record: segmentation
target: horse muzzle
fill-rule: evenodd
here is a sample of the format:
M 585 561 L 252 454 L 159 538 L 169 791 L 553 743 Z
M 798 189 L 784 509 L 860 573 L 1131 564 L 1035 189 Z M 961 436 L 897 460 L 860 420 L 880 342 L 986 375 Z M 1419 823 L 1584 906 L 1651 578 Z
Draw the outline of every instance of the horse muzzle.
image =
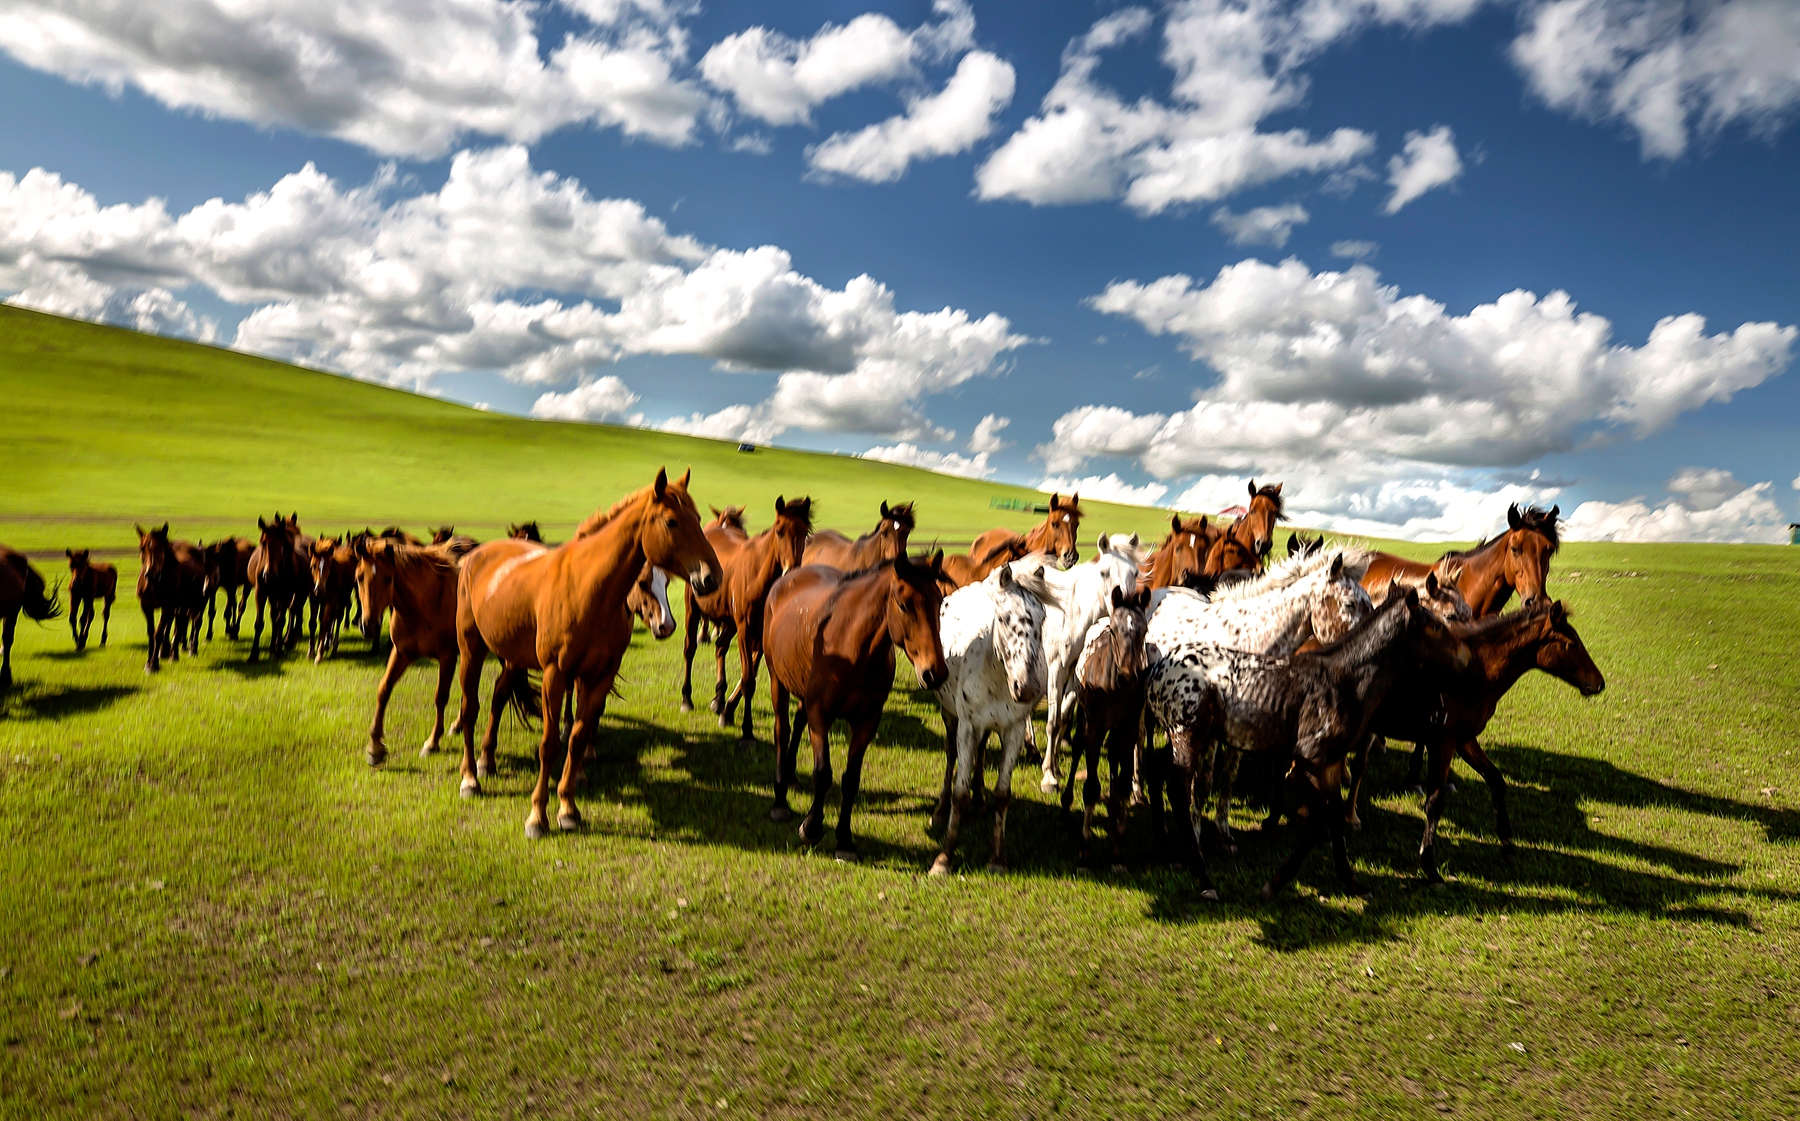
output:
M 694 592 L 698 595 L 703 596 L 712 594 L 719 587 L 719 577 L 716 571 L 712 567 L 702 565 L 690 571 L 688 581 Z
M 943 684 L 947 677 L 947 669 L 934 667 L 921 671 L 920 676 L 921 682 L 926 689 L 935 690 Z

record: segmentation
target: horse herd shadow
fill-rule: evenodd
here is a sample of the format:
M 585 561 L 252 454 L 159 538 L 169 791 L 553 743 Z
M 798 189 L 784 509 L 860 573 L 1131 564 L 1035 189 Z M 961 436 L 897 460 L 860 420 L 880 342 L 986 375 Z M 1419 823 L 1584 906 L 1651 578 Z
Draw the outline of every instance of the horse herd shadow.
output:
M 116 685 L 84 686 L 57 686 L 31 682 L 16 682 L 11 689 L 0 694 L 0 720 L 48 721 L 94 713 L 108 708 L 138 692 L 141 687 Z

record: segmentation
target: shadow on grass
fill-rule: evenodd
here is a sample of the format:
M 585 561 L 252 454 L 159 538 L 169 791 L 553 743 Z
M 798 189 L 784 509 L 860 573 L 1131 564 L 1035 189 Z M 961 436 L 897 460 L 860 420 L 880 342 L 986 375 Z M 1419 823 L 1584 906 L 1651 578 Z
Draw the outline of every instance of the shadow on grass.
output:
M 53 720 L 100 711 L 138 692 L 141 687 L 116 685 L 94 686 L 46 686 L 27 681 L 16 681 L 11 691 L 0 694 L 0 713 L 9 719 L 32 720 Z

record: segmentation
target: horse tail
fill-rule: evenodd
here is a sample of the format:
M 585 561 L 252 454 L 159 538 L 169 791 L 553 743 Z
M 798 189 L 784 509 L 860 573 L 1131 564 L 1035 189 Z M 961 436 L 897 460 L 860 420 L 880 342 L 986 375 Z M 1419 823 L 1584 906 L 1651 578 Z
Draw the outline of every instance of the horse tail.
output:
M 58 595 L 61 583 L 47 588 L 44 577 L 27 563 L 25 567 L 23 609 L 25 614 L 33 620 L 42 621 L 53 619 L 62 614 L 62 607 Z
M 521 672 L 513 676 L 508 692 L 498 703 L 499 708 L 510 707 L 520 723 L 528 729 L 533 728 L 533 721 L 542 719 L 542 707 L 539 677 L 527 672 Z

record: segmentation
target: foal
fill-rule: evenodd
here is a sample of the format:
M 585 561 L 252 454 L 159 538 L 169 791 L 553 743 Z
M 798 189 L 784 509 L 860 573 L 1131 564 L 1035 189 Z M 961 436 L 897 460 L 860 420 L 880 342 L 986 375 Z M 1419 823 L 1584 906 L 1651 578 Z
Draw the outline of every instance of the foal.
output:
M 1111 773 L 1106 798 L 1113 867 L 1122 867 L 1126 804 L 1132 783 L 1145 703 L 1145 675 L 1148 668 L 1145 613 L 1150 599 L 1150 588 L 1140 588 L 1134 595 L 1116 587 L 1112 592 L 1109 618 L 1091 628 L 1076 667 L 1075 686 L 1080 708 L 1073 756 L 1085 761 L 1087 777 L 1083 786 L 1084 809 L 1079 860 L 1085 863 L 1090 855 L 1095 807 L 1100 798 L 1099 753 L 1104 743 Z M 1071 809 L 1074 790 L 1074 774 L 1062 792 L 1063 811 Z
M 90 550 L 65 550 L 71 575 L 69 581 L 69 620 L 76 651 L 85 650 L 95 613 L 94 606 L 96 600 L 102 601 L 102 648 L 107 644 L 111 609 L 116 598 L 117 570 L 110 562 L 90 562 Z
M 272 522 L 259 518 L 259 543 L 252 554 L 248 567 L 256 604 L 252 646 L 248 661 L 258 660 L 266 610 L 271 628 L 269 651 L 273 658 L 297 643 L 301 608 L 308 597 L 309 583 L 305 555 L 297 544 L 297 514 L 284 519 L 278 512 Z
M 419 753 L 424 756 L 437 751 L 444 733 L 444 714 L 459 657 L 456 626 L 458 555 L 448 546 L 414 547 L 387 538 L 358 536 L 352 548 L 356 561 L 356 580 L 365 609 L 364 625 L 373 617 L 378 627 L 381 614 L 392 610 L 390 657 L 377 688 L 376 706 L 366 757 L 369 766 L 380 766 L 387 758 L 384 734 L 385 713 L 393 688 L 413 662 L 427 658 L 438 661 L 434 724 Z
M 356 589 L 356 555 L 343 539 L 322 536 L 315 540 L 309 559 L 313 597 L 318 605 L 318 629 L 312 641 L 311 655 L 316 665 L 329 653 L 335 656 L 338 646 L 339 632 L 348 613 L 351 598 Z

